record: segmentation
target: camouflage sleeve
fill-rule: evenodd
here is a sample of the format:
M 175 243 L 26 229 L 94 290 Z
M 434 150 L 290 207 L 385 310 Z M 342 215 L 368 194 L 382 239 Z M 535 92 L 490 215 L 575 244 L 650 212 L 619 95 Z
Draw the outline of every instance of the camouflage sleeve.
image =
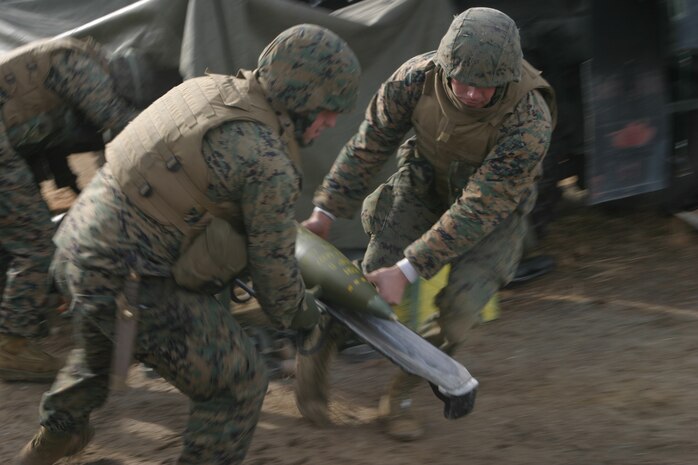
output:
M 336 216 L 348 218 L 352 216 L 368 193 L 374 176 L 396 150 L 404 137 L 412 127 L 411 119 L 414 108 L 422 94 L 426 71 L 431 62 L 432 52 L 412 58 L 398 68 L 388 80 L 384 82 L 371 100 L 366 110 L 365 117 L 357 132 L 343 148 L 340 152 L 330 171 L 316 192 L 313 203 Z
M 304 294 L 304 286 L 295 257 L 296 224 L 295 219 L 295 205 L 300 192 L 300 176 L 294 167 L 281 141 L 265 126 L 257 123 L 236 121 L 224 124 L 207 132 L 203 142 L 203 153 L 206 161 L 218 180 L 210 193 L 215 200 L 232 202 L 241 206 L 243 221 L 248 242 L 248 268 L 261 308 L 273 323 L 288 328 L 298 308 Z
M 0 168 L 0 213 L 0 229 L 2 241 L 6 243 L 13 238 L 5 236 L 6 231 L 11 228 L 21 229 L 21 225 L 26 223 L 22 221 L 24 215 L 28 215 L 32 212 L 24 212 L 15 207 L 11 200 L 14 195 L 20 196 L 32 186 L 37 186 L 30 168 L 26 161 L 15 149 L 10 138 L 7 134 L 7 130 L 4 121 L 0 117 Z M 41 195 L 37 192 L 37 199 L 41 204 Z
M 450 261 L 466 252 L 504 220 L 523 202 L 528 198 L 541 172 L 541 162 L 548 149 L 553 129 L 553 125 L 547 104 L 538 92 L 532 91 L 517 105 L 514 112 L 504 123 L 500 130 L 498 141 L 481 166 L 472 176 L 458 199 L 424 235 L 405 250 L 405 256 L 415 267 L 422 277 L 429 278 Z
M 51 69 L 46 82 L 47 87 L 59 94 L 69 103 L 80 110 L 91 123 L 104 130 L 111 129 L 115 137 L 137 114 L 137 110 L 124 99 L 116 93 L 112 78 L 102 64 L 94 56 L 78 50 L 64 49 L 52 54 Z

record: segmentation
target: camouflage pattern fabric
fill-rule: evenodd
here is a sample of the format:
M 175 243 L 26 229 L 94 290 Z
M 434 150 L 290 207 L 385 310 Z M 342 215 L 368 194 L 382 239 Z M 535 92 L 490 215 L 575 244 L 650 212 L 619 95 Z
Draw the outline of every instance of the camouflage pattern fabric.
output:
M 43 202 L 38 188 L 31 172 L 25 161 L 9 145 L 4 128 L 0 121 L 0 195 L 0 245 L 8 256 L 6 277 L 0 310 L 0 333 L 26 337 L 44 336 L 48 330 L 44 305 L 47 296 L 48 284 L 48 270 L 53 248 L 51 240 L 54 230 L 47 207 Z
M 357 58 L 345 41 L 327 29 L 312 24 L 302 24 L 288 29 L 275 38 L 263 51 L 259 57 L 257 71 L 260 83 L 275 104 L 291 113 L 304 115 L 318 112 L 324 110 L 342 113 L 352 110 L 356 101 L 360 75 L 360 65 Z
M 361 221 L 371 237 L 364 263 L 365 272 L 391 265 L 406 256 L 422 277 L 430 278 L 448 262 L 452 265 L 449 282 L 437 299 L 437 305 L 450 328 L 449 339 L 463 340 L 463 334 L 475 321 L 479 311 L 499 287 L 509 281 L 520 256 L 525 227 L 522 219 L 532 209 L 538 167 L 546 152 L 552 131 L 550 116 L 544 101 L 536 92 L 531 92 L 519 102 L 512 114 L 501 125 L 497 144 L 485 158 L 479 169 L 471 176 L 460 197 L 450 205 L 439 201 L 435 192 L 433 168 L 417 153 L 414 139 L 408 139 L 397 152 L 400 169 L 396 174 L 366 199 Z M 373 176 L 396 150 L 411 126 L 411 115 L 422 93 L 426 69 L 431 66 L 434 51 L 406 61 L 381 87 L 370 103 L 358 132 L 342 150 L 314 199 L 316 205 L 340 217 L 350 217 L 368 191 Z
M 420 331 L 430 342 L 448 352 L 464 341 L 470 328 L 476 324 L 481 310 L 496 292 L 513 278 L 516 266 L 522 255 L 523 238 L 526 228 L 526 213 L 535 200 L 531 197 L 518 208 L 490 234 L 486 236 L 475 246 L 452 262 L 447 284 L 437 296 L 435 302 L 439 312 L 436 318 Z M 370 272 L 382 267 L 390 267 L 404 257 L 404 250 L 434 224 L 447 208 L 433 190 L 433 168 L 422 159 L 416 159 L 412 153 L 403 158 L 398 171 L 387 181 L 366 198 L 361 215 L 364 228 L 371 237 L 362 264 L 365 272 Z
M 88 420 L 91 410 L 105 403 L 114 329 L 115 297 L 122 291 L 125 275 L 134 270 L 145 280 L 139 300 L 147 307 L 140 313 L 136 355 L 191 398 L 192 410 L 178 464 L 236 464 L 242 461 L 254 432 L 267 384 L 264 363 L 227 309 L 208 294 L 188 292 L 171 281 L 171 269 L 181 253 L 185 237 L 175 226 L 164 226 L 142 212 L 124 195 L 107 162 L 74 204 L 54 238 L 57 250 L 52 266 L 56 281 L 72 298 L 76 322 L 77 346 L 51 390 L 42 398 L 41 423 L 51 431 L 75 431 Z M 295 204 L 300 192 L 301 173 L 290 158 L 290 147 L 270 128 L 254 121 L 228 121 L 207 131 L 200 146 L 208 170 L 207 198 L 214 203 L 238 206 L 247 241 L 248 270 L 261 305 L 273 324 L 289 328 L 304 296 L 304 286 L 295 257 Z M 333 37 L 329 32 L 314 36 L 317 27 L 291 28 L 305 46 L 295 58 L 297 65 L 316 60 L 339 66 L 330 59 L 340 49 L 332 46 L 333 41 L 307 44 L 303 38 Z M 317 87 L 290 87 L 299 106 L 313 100 Z M 267 96 L 278 105 L 283 95 L 270 93 L 267 87 Z M 293 85 L 293 74 L 278 77 L 280 84 L 285 77 L 289 86 Z M 283 130 L 294 132 L 293 124 L 284 122 Z M 358 70 L 349 74 L 358 80 Z M 311 105 L 309 111 L 319 110 Z
M 235 121 L 226 123 L 208 131 L 202 145 L 204 158 L 211 173 L 207 194 L 213 202 L 231 201 L 240 206 L 247 240 L 248 269 L 263 309 L 275 325 L 289 327 L 303 297 L 304 286 L 295 258 L 295 203 L 300 191 L 300 174 L 286 153 L 284 144 L 266 126 L 252 122 Z M 182 233 L 173 226 L 166 227 L 146 215 L 129 201 L 116 182 L 107 163 L 82 193 L 65 218 L 54 239 L 58 248 L 69 252 L 76 263 L 95 269 L 107 269 L 115 276 L 126 276 L 131 269 L 143 276 L 170 277 L 173 263 L 179 258 L 184 238 Z
M 115 85 L 112 79 L 95 57 L 77 50 L 65 49 L 53 53 L 51 60 L 51 69 L 44 83 L 46 87 L 56 93 L 62 100 L 63 105 L 51 112 L 39 114 L 25 123 L 9 129 L 8 133 L 12 146 L 26 156 L 32 156 L 23 149 L 29 147 L 50 147 L 72 141 L 64 139 L 71 135 L 78 125 L 85 121 L 105 131 L 109 128 L 115 136 L 138 112 L 115 91 Z
M 136 359 L 151 367 L 191 399 L 190 417 L 183 438 L 183 450 L 177 464 L 234 464 L 241 463 L 250 444 L 262 405 L 268 381 L 264 362 L 227 308 L 210 295 L 189 292 L 178 286 L 170 278 L 143 278 L 138 302 L 141 306 L 135 352 Z M 57 284 L 65 294 L 73 297 L 75 333 L 79 347 L 73 350 L 51 389 L 43 396 L 40 423 L 51 431 L 75 431 L 87 424 L 91 411 L 104 403 L 107 397 L 110 365 L 113 347 L 115 297 L 120 291 L 123 281 L 106 270 L 90 269 L 74 264 L 63 253 L 58 253 L 52 265 Z
M 519 102 L 514 111 L 500 126 L 498 142 L 477 171 L 473 173 L 461 196 L 452 205 L 446 205 L 435 223 L 405 249 L 405 254 L 422 277 L 429 278 L 455 257 L 465 254 L 519 207 L 520 199 L 525 199 L 534 186 L 540 172 L 538 168 L 547 150 L 552 130 L 549 113 L 542 98 L 536 92 L 531 92 Z M 342 149 L 335 163 L 316 193 L 314 204 L 340 217 L 350 217 L 368 192 L 373 176 L 394 153 L 411 127 L 411 115 L 422 93 L 425 72 L 434 56 L 433 51 L 408 60 L 382 86 L 370 102 L 358 132 Z M 419 158 L 419 154 L 414 151 L 414 140 L 407 140 L 397 153 L 399 160 L 408 157 Z
M 183 237 L 178 230 L 161 226 L 134 207 L 119 189 L 106 164 L 82 193 L 63 222 L 54 239 L 58 250 L 53 264 L 57 283 L 68 283 L 67 290 L 76 297 L 73 304 L 79 348 L 74 351 L 53 388 L 43 398 L 40 423 L 51 430 L 72 432 L 88 419 L 89 413 L 106 400 L 114 316 L 114 300 L 129 269 L 139 272 L 147 282 L 140 297 L 144 303 L 152 302 L 154 306 L 143 311 L 138 330 L 139 358 L 155 369 L 192 399 L 192 412 L 179 464 L 240 463 L 248 447 L 266 389 L 264 363 L 228 311 L 210 295 L 187 292 L 169 280 L 171 266 L 178 257 Z M 212 173 L 208 196 L 219 201 L 230 199 L 240 203 L 247 233 L 249 269 L 257 292 L 266 294 L 272 322 L 288 327 L 296 313 L 304 288 L 294 257 L 295 239 L 294 205 L 300 189 L 300 177 L 280 142 L 267 127 L 253 122 L 234 121 L 209 130 L 203 141 L 203 155 Z
M 44 84 L 62 98 L 62 105 L 48 112 L 38 114 L 27 122 L 8 129 L 0 121 L 0 216 L 0 245 L 13 257 L 8 270 L 0 312 L 0 332 L 27 337 L 41 336 L 45 331 L 44 316 L 48 285 L 47 272 L 53 248 L 51 237 L 54 231 L 47 207 L 26 162 L 21 156 L 39 155 L 48 148 L 71 142 L 70 138 L 85 121 L 94 126 L 118 132 L 135 116 L 135 110 L 116 94 L 110 77 L 94 57 L 77 50 L 65 49 L 52 54 L 51 69 Z M 6 101 L 7 96 L 0 94 L 0 102 Z
M 521 78 L 521 63 L 523 58 L 517 26 L 511 18 L 500 11 L 490 8 L 477 7 L 468 9 L 455 18 L 441 41 L 435 56 L 435 62 L 439 64 L 448 78 L 453 78 L 462 83 L 477 87 L 498 87 Z

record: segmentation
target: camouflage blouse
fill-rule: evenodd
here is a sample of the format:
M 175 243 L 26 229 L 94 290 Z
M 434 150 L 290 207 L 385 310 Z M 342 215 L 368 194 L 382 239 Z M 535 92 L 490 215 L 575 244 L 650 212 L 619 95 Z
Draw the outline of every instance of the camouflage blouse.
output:
M 48 147 L 68 142 L 75 133 L 76 127 L 83 124 L 83 118 L 102 131 L 111 130 L 113 136 L 122 130 L 137 114 L 137 110 L 116 93 L 112 78 L 94 56 L 79 50 L 66 48 L 52 53 L 51 68 L 45 82 L 46 87 L 52 90 L 63 99 L 63 104 L 47 113 L 39 114 L 25 123 L 8 130 L 8 137 L 12 146 L 18 148 L 41 143 Z
M 541 172 L 541 162 L 549 146 L 553 125 L 548 107 L 538 92 L 529 92 L 518 104 L 512 114 L 501 124 L 496 145 L 487 155 L 481 167 L 472 175 L 461 196 L 448 208 L 434 225 L 405 250 L 405 255 L 422 276 L 430 276 L 448 262 L 465 253 L 531 196 Z M 423 92 L 426 72 L 433 67 L 434 51 L 409 59 L 382 85 L 370 102 L 358 131 L 344 147 L 314 198 L 314 204 L 340 217 L 351 217 L 369 191 L 373 177 L 395 152 L 412 127 L 412 114 Z
M 275 324 L 289 326 L 303 295 L 303 284 L 295 258 L 295 204 L 300 191 L 300 176 L 286 152 L 285 146 L 266 126 L 252 122 L 233 121 L 207 131 L 202 144 L 202 153 L 213 175 L 209 177 L 208 196 L 215 201 L 240 204 L 248 242 L 248 267 L 262 308 Z M 132 205 L 117 185 L 107 164 L 82 193 L 54 238 L 57 247 L 80 266 L 112 275 L 125 276 L 130 268 L 145 276 L 170 276 L 172 264 L 178 259 L 183 238 L 176 228 L 162 226 Z

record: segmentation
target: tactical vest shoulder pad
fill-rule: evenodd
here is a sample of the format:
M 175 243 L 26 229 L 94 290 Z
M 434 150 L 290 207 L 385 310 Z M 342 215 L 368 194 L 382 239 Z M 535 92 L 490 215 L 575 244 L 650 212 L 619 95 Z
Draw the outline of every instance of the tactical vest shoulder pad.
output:
M 107 69 L 107 62 L 97 43 L 92 40 L 80 40 L 72 38 L 62 38 L 36 41 L 17 48 L 0 58 L 0 90 L 3 118 L 6 127 L 12 127 L 21 123 L 40 113 L 51 109 L 58 105 L 61 99 L 52 91 L 45 87 L 45 81 L 50 71 L 54 53 L 64 50 L 78 50 L 91 56 L 95 61 Z

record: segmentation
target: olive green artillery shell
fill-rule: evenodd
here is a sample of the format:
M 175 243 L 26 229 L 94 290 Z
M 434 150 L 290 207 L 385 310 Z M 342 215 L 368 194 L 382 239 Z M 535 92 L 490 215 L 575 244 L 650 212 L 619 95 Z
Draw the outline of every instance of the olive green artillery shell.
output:
M 296 243 L 296 256 L 303 279 L 308 288 L 320 286 L 320 297 L 327 302 L 338 305 L 346 309 L 357 312 L 366 312 L 385 319 L 396 319 L 391 306 L 380 297 L 373 286 L 364 276 L 359 268 L 355 265 L 333 245 L 299 225 Z

